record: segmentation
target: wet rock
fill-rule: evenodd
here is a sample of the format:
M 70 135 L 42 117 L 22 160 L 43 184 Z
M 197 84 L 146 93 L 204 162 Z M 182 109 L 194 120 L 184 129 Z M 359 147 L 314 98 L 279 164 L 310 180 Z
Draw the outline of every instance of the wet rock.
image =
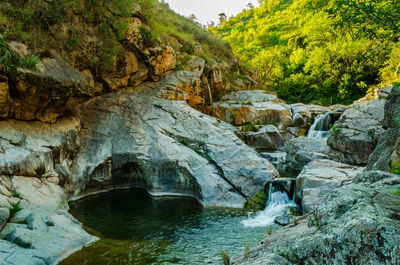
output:
M 292 222 L 292 217 L 288 215 L 281 215 L 283 216 L 279 216 L 275 219 L 275 223 L 276 223 L 283 226 L 287 225 Z
M 296 194 L 297 196 L 296 201 L 300 202 L 305 213 L 308 213 L 317 208 L 325 195 L 334 189 L 342 186 L 351 183 L 357 175 L 363 171 L 363 167 L 352 166 L 328 160 L 314 160 L 306 166 L 303 169 L 296 180 Z
M 335 126 L 332 130 L 327 142 L 332 150 L 331 155 L 341 162 L 358 165 L 366 165 L 369 157 L 374 150 L 378 142 L 380 136 L 384 131 L 382 124 L 384 116 L 384 112 L 385 100 L 374 100 L 367 102 L 362 102 L 355 104 L 350 108 L 346 110 L 337 122 L 335 122 Z

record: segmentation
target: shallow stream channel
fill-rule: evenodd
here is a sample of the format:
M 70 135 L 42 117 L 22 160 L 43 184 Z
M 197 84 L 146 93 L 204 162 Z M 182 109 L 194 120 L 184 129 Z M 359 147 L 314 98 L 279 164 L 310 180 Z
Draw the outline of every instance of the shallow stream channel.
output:
M 235 258 L 241 255 L 250 247 L 254 246 L 267 236 L 270 229 L 279 229 L 273 223 L 274 215 L 280 215 L 284 209 L 281 204 L 292 204 L 285 193 L 275 193 L 275 200 L 262 212 L 252 214 L 246 210 L 211 207 L 203 207 L 194 199 L 178 197 L 151 197 L 144 190 L 134 189 L 135 190 L 113 192 L 80 200 L 70 204 L 71 214 L 84 224 L 86 231 L 100 238 L 96 243 L 76 253 L 63 261 L 61 265 L 80 264 L 94 265 L 157 264 L 222 264 L 220 251 L 229 251 L 231 258 Z

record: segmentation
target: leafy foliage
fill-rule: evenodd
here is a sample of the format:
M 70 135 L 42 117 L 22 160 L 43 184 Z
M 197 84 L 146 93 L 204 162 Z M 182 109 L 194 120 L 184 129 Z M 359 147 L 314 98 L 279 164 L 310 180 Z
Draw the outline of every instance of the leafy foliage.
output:
M 37 70 L 37 66 L 40 62 L 39 58 L 35 56 L 31 56 L 25 57 L 17 53 L 10 50 L 5 40 L 4 39 L 3 35 L 0 34 L 0 63 L 3 67 L 6 72 L 10 72 L 15 70 L 19 67 L 27 69 L 36 70 Z
M 280 97 L 290 102 L 298 101 L 324 104 L 349 103 L 365 95 L 369 87 L 378 85 L 382 81 L 391 81 L 400 62 L 400 50 L 397 45 L 398 27 L 400 14 L 399 1 L 383 0 L 266 0 L 257 8 L 246 10 L 240 14 L 227 20 L 223 20 L 218 27 L 212 27 L 208 29 L 226 40 L 231 44 L 234 53 L 241 59 L 260 70 L 260 82 L 266 89 L 275 90 Z M 396 59 L 390 62 L 391 54 L 396 54 Z

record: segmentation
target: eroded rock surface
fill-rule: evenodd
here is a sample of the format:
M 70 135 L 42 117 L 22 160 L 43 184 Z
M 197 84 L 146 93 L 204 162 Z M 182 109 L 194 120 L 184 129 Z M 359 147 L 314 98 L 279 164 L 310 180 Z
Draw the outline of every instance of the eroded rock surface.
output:
M 223 122 L 203 114 L 189 107 L 185 102 L 164 100 L 153 96 L 147 96 L 138 92 L 120 92 L 99 97 L 84 104 L 76 111 L 84 124 L 81 135 L 81 149 L 74 164 L 72 186 L 78 196 L 101 190 L 130 186 L 142 187 L 155 194 L 172 193 L 195 197 L 206 205 L 237 207 L 243 207 L 246 200 L 262 189 L 268 180 L 278 175 L 274 167 L 236 137 L 234 128 Z

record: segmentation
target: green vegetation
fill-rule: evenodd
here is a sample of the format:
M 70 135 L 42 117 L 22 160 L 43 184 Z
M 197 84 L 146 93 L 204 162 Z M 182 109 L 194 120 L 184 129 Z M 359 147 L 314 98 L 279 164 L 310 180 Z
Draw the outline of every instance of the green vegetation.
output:
M 280 97 L 289 102 L 299 102 L 324 104 L 349 103 L 361 97 L 378 85 L 397 80 L 400 66 L 400 47 L 398 43 L 400 32 L 400 2 L 388 0 L 271 0 L 261 1 L 261 6 L 257 8 L 246 10 L 240 14 L 227 20 L 221 20 L 221 25 L 208 29 L 230 43 L 235 55 L 252 66 L 260 70 L 260 83 L 264 88 L 276 91 Z
M 247 242 L 244 243 L 244 248 L 243 253 L 244 251 L 243 255 L 245 259 L 247 259 L 249 255 L 249 248 L 250 250 L 249 243 Z
M 269 225 L 267 228 L 267 235 L 271 235 L 273 230 L 272 227 L 272 225 Z
M 16 52 L 12 51 L 8 46 L 5 40 L 3 35 L 0 34 L 0 63 L 4 68 L 5 71 L 10 72 L 15 70 L 19 67 L 27 69 L 36 70 L 37 70 L 38 63 L 40 62 L 39 58 L 35 56 L 31 56 L 25 57 Z
M 314 212 L 313 217 L 314 225 L 316 226 L 317 230 L 320 230 L 321 229 L 320 220 L 317 214 L 315 213 Z
M 391 169 L 391 173 L 395 174 L 400 175 L 400 159 L 398 159 L 397 162 L 393 162 L 392 165 Z
M 138 25 L 138 33 L 142 36 L 143 42 L 146 47 L 152 47 L 160 45 L 171 46 L 182 55 L 178 60 L 184 60 L 187 54 L 194 54 L 201 57 L 219 58 L 228 60 L 233 56 L 229 44 L 204 29 L 200 24 L 189 18 L 184 17 L 173 12 L 165 2 L 156 0 L 123 0 L 119 1 L 101 0 L 87 0 L 83 1 L 67 0 L 6 0 L 0 3 L 0 33 L 5 41 L 16 40 L 26 43 L 35 55 L 44 53 L 49 49 L 54 49 L 60 52 L 63 58 L 69 57 L 69 63 L 80 69 L 90 68 L 96 77 L 100 77 L 105 73 L 114 73 L 123 63 L 120 59 L 125 47 L 130 49 L 131 41 L 137 41 L 132 34 L 132 25 Z M 20 62 L 28 68 L 34 67 L 37 58 L 33 57 Z M 14 62 L 10 62 L 10 58 L 2 56 L 2 63 L 7 66 L 14 67 Z M 135 24 L 138 17 L 143 24 Z M 182 65 L 178 64 L 178 69 L 183 69 Z
M 333 133 L 333 136 L 337 136 L 342 129 L 341 125 L 330 125 L 331 129 Z
M 400 197 L 400 188 L 392 192 L 393 195 L 399 195 Z
M 22 198 L 20 194 L 15 190 L 14 191 L 13 189 L 12 194 L 13 197 L 21 199 Z
M 220 255 L 222 260 L 222 264 L 225 265 L 229 265 L 231 264 L 231 260 L 229 251 L 227 250 L 220 250 Z
M 17 213 L 23 209 L 24 208 L 20 207 L 19 203 L 18 203 L 11 204 L 12 208 L 10 210 L 10 216 L 11 218 L 15 216 L 16 214 Z

